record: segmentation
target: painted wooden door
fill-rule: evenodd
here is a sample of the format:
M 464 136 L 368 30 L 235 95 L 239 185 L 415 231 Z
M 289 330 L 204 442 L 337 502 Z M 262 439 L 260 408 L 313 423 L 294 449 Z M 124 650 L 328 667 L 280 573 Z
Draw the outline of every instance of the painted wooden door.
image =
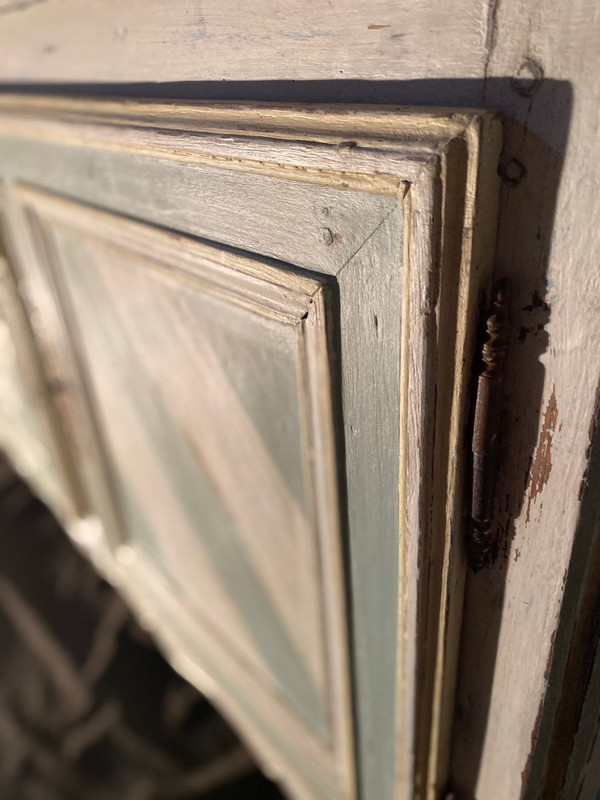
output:
M 497 125 L 490 115 L 388 109 L 239 107 L 4 98 L 0 100 L 0 170 L 4 183 L 2 219 L 9 258 L 20 296 L 8 305 L 25 312 L 60 433 L 57 440 L 65 501 L 57 509 L 74 538 L 126 594 L 180 668 L 234 720 L 265 766 L 295 797 L 319 800 L 388 800 L 437 793 L 446 777 L 455 662 L 462 598 L 466 399 L 479 293 L 488 280 L 494 234 Z

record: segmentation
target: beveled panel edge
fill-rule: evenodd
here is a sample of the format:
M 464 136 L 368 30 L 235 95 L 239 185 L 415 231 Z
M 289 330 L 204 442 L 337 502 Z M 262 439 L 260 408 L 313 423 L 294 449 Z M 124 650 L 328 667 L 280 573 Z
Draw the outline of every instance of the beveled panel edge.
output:
M 404 182 L 415 180 L 421 168 L 439 156 L 455 138 L 478 136 L 481 129 L 490 127 L 495 115 L 487 111 L 468 109 L 424 109 L 395 106 L 346 105 L 340 104 L 310 106 L 261 103 L 219 103 L 85 99 L 24 95 L 0 94 L 0 134 L 59 142 L 72 146 L 99 147 L 106 151 L 128 152 L 182 162 L 205 163 L 317 184 L 360 191 L 400 195 Z
M 261 313 L 298 328 L 306 368 L 304 378 L 308 395 L 309 447 L 318 455 L 314 460 L 312 481 L 317 500 L 315 552 L 327 555 L 319 588 L 320 602 L 324 603 L 327 633 L 321 642 L 327 658 L 327 702 L 331 728 L 331 745 L 318 740 L 293 709 L 244 669 L 236 669 L 228 645 L 216 642 L 209 626 L 204 626 L 204 643 L 221 667 L 227 658 L 232 685 L 239 684 L 247 697 L 257 698 L 256 707 L 272 726 L 271 734 L 283 737 L 289 753 L 298 747 L 332 797 L 354 798 L 354 764 L 347 636 L 336 475 L 338 466 L 333 429 L 331 393 L 325 320 L 325 299 L 328 277 L 312 276 L 241 256 L 141 222 L 132 221 L 28 186 L 16 185 L 13 190 L 15 198 L 45 240 L 53 224 L 72 230 L 83 239 L 88 238 L 138 252 L 155 270 L 169 266 L 174 284 L 181 279 L 203 291 L 206 286 L 204 272 L 218 267 L 233 285 L 220 284 L 219 290 L 235 303 L 249 299 L 253 313 Z M 174 613 L 189 614 L 188 627 L 198 626 L 198 620 L 173 598 L 157 566 L 126 537 L 110 480 L 102 491 L 108 505 L 99 510 L 114 524 L 118 535 L 113 538 L 105 528 L 101 541 L 90 545 L 92 538 L 76 533 L 79 543 L 93 550 L 106 545 L 117 563 L 143 577 L 142 613 L 150 604 L 148 595 L 154 590 L 162 597 L 170 595 Z M 86 379 L 77 388 L 76 402 L 87 422 L 86 438 L 94 441 L 97 461 L 102 462 L 102 477 L 109 478 L 112 471 L 105 457 L 103 432 L 87 398 Z M 37 260 L 60 298 L 62 281 L 50 265 L 56 257 L 46 240 Z M 69 334 L 69 315 L 63 318 L 64 338 L 77 351 L 77 347 Z M 81 357 L 74 369 L 80 379 L 86 378 Z M 57 299 L 58 314 L 65 314 L 68 303 Z M 160 611 L 148 615 L 156 620 L 153 627 L 160 629 Z M 259 300 L 260 289 L 267 290 L 262 307 Z M 128 590 L 137 601 L 138 593 L 135 585 Z M 87 528 L 76 523 L 73 530 L 80 531 Z M 279 308 L 273 311 L 274 297 Z M 252 279 L 250 287 L 243 277 Z
M 187 282 L 213 293 L 284 323 L 296 325 L 303 319 L 310 308 L 314 294 L 320 290 L 327 278 L 295 269 L 292 265 L 278 264 L 269 259 L 232 253 L 226 249 L 199 241 L 188 235 L 160 228 L 153 224 L 135 220 L 22 183 L 15 183 L 11 190 L 23 208 L 30 209 L 40 218 L 72 230 L 85 237 L 130 250 L 152 263 L 156 269 L 167 268 L 179 282 Z
M 12 260 L 9 247 L 5 246 L 4 198 L 0 192 L 0 318 L 4 319 L 9 340 L 1 344 L 12 350 L 15 366 L 19 373 L 25 400 L 29 405 L 29 410 L 38 430 L 27 430 L 22 426 L 15 426 L 2 442 L 2 447 L 13 468 L 61 519 L 69 518 L 81 510 L 80 497 L 72 492 L 73 486 L 64 473 L 68 471 L 68 455 L 57 445 L 59 424 L 53 411 L 49 388 L 43 378 L 30 323 L 20 298 L 16 278 L 12 269 Z
M 372 141 L 419 139 L 429 138 L 450 139 L 462 134 L 475 118 L 491 114 L 487 111 L 470 108 L 457 108 L 331 103 L 292 103 L 205 101 L 139 100 L 124 98 L 92 98 L 70 96 L 0 93 L 0 113 L 51 118 L 71 123 L 94 123 L 179 130 L 225 132 L 246 129 L 275 138 L 330 137 L 335 139 L 352 131 Z
M 7 310 L 15 333 L 19 338 L 24 363 L 20 368 L 25 371 L 24 378 L 35 392 L 36 412 L 45 417 L 48 435 L 47 445 L 52 465 L 58 470 L 61 498 L 54 497 L 46 492 L 43 478 L 38 478 L 34 473 L 42 467 L 38 464 L 24 465 L 17 453 L 11 454 L 13 465 L 25 481 L 31 481 L 31 485 L 50 506 L 53 512 L 63 524 L 85 513 L 85 502 L 79 487 L 72 463 L 72 459 L 65 441 L 59 416 L 55 407 L 54 392 L 57 388 L 44 368 L 45 354 L 39 350 L 39 341 L 36 335 L 35 309 L 27 304 L 23 274 L 16 268 L 20 260 L 15 247 L 13 221 L 9 219 L 9 205 L 6 187 L 2 186 L 0 190 L 0 233 L 2 249 L 2 280 L 5 284 L 5 298 L 9 306 Z

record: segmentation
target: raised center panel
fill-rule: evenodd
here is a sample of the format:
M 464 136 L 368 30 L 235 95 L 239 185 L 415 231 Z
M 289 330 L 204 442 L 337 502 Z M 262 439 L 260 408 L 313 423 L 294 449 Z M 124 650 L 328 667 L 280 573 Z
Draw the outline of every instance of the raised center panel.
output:
M 95 443 L 79 448 L 79 462 L 94 508 L 112 500 L 105 517 L 118 561 L 147 563 L 195 620 L 199 640 L 218 661 L 218 671 L 228 671 L 242 693 L 248 689 L 272 705 L 321 751 L 336 750 L 351 736 L 348 726 L 349 685 L 336 666 L 348 662 L 338 483 L 338 457 L 334 419 L 332 358 L 339 335 L 339 309 L 332 280 L 293 267 L 249 258 L 33 190 L 21 188 L 16 193 L 28 219 L 68 334 L 84 397 Z M 105 462 L 109 488 L 96 485 L 94 465 L 99 457 Z M 281 724 L 280 735 L 293 737 L 294 731 Z M 65 416 L 78 413 L 65 405 Z

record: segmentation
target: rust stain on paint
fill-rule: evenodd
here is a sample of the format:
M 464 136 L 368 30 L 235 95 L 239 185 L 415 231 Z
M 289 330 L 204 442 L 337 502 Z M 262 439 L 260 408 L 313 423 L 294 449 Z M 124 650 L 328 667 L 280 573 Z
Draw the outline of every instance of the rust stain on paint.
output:
M 371 23 L 373 24 L 369 24 L 368 29 L 371 30 L 379 30 L 391 27 L 391 25 L 387 24 L 379 24 Z
M 554 387 L 548 401 L 536 451 L 529 471 L 528 490 L 528 502 L 525 522 L 529 522 L 531 505 L 541 492 L 549 479 L 552 468 L 552 445 L 558 417 L 558 411 Z

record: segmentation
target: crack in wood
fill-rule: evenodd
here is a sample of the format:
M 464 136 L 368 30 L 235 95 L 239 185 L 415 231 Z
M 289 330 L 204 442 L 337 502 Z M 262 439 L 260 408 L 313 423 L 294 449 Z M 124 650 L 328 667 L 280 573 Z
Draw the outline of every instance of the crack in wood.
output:
M 490 62 L 496 45 L 497 35 L 497 17 L 500 0 L 490 0 L 486 3 L 487 9 L 485 24 L 485 52 L 483 70 L 483 81 L 482 102 L 485 102 L 489 69 Z

